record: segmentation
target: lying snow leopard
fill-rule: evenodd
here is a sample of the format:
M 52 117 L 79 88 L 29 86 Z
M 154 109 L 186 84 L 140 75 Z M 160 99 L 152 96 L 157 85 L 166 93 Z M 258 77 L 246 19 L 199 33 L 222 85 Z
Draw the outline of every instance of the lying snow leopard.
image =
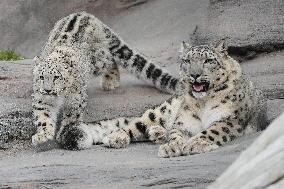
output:
M 102 87 L 106 90 L 110 90 L 118 87 L 120 78 L 118 65 L 134 74 L 139 78 L 143 79 L 152 83 L 159 89 L 169 92 L 174 93 L 178 84 L 178 80 L 157 66 L 147 60 L 143 55 L 139 54 L 133 50 L 110 29 L 94 16 L 84 12 L 72 14 L 62 19 L 57 22 L 39 56 L 35 58 L 33 95 L 33 102 L 34 124 L 37 125 L 37 132 L 32 138 L 33 145 L 42 144 L 48 141 L 54 139 L 56 133 L 61 132 L 63 128 L 82 122 L 82 113 L 85 106 L 86 92 L 86 84 L 89 73 L 95 76 L 103 74 Z
M 162 157 L 170 157 L 207 152 L 215 149 L 243 134 L 249 130 L 259 130 L 264 129 L 267 124 L 266 113 L 266 101 L 261 92 L 253 87 L 252 83 L 242 76 L 240 65 L 232 58 L 228 55 L 224 40 L 221 40 L 216 46 L 210 45 L 193 46 L 183 43 L 181 52 L 180 77 L 183 93 L 182 95 L 173 97 L 157 107 L 146 111 L 141 117 L 133 118 L 121 118 L 103 121 L 91 124 L 85 124 L 78 127 L 73 127 L 73 133 L 67 133 L 63 138 L 66 145 L 74 149 L 79 149 L 86 148 L 95 143 L 101 142 L 110 147 L 117 148 L 126 147 L 132 141 L 148 139 L 156 143 L 166 143 L 160 146 L 158 155 Z

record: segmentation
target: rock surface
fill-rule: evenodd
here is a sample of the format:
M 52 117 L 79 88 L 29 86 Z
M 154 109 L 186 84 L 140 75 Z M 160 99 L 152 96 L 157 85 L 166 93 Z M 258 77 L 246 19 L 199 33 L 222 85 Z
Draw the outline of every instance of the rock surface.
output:
M 32 150 L 27 150 L 14 155 L 7 156 L 0 152 L 0 188 L 63 188 L 86 189 L 91 188 L 102 189 L 115 188 L 119 189 L 132 188 L 188 188 L 199 189 L 204 188 L 215 180 L 237 157 L 252 141 L 257 136 L 248 136 L 240 139 L 224 147 L 213 152 L 200 155 L 186 156 L 168 159 L 160 158 L 157 155 L 158 145 L 154 145 L 150 143 L 136 143 L 125 149 L 112 149 L 96 146 L 90 149 L 81 151 L 54 150 L 37 153 Z
M 210 0 L 207 12 L 207 16 L 204 22 L 198 25 L 192 36 L 193 42 L 195 44 L 202 44 L 214 41 L 219 38 L 229 37 L 229 52 L 236 55 L 245 56 L 248 58 L 253 58 L 257 54 L 263 52 L 270 52 L 284 48 L 284 37 L 283 33 L 284 23 L 284 1 L 280 0 L 252 0 L 248 1 L 244 0 Z

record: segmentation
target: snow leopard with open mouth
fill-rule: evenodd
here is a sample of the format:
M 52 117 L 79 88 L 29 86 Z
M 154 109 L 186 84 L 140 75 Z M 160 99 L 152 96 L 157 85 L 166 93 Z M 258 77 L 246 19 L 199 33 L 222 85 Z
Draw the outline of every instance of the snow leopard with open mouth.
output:
M 214 45 L 191 46 L 187 43 L 183 43 L 180 57 L 180 80 L 182 91 L 182 95 L 174 96 L 159 106 L 148 110 L 141 117 L 129 118 L 120 118 L 81 125 L 73 128 L 73 132 L 65 132 L 63 138 L 65 146 L 69 149 L 82 149 L 90 147 L 93 143 L 102 143 L 108 147 L 117 148 L 127 147 L 131 141 L 148 140 L 158 143 L 165 143 L 160 146 L 158 154 L 162 157 L 172 157 L 207 152 L 215 149 L 240 136 L 249 131 L 263 130 L 267 125 L 266 108 L 266 100 L 260 90 L 256 89 L 249 80 L 245 79 L 242 74 L 240 64 L 228 55 L 225 40 L 222 40 Z

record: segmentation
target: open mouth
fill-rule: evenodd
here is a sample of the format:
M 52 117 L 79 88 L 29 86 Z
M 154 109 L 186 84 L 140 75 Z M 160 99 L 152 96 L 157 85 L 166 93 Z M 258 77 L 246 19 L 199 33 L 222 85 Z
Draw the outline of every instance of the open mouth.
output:
M 40 94 L 44 95 L 55 96 L 57 96 L 57 93 L 55 92 L 51 92 L 49 93 L 45 92 Z
M 198 92 L 203 92 L 207 91 L 209 84 L 208 82 L 204 82 L 198 83 L 200 82 L 196 82 L 192 84 L 193 91 Z

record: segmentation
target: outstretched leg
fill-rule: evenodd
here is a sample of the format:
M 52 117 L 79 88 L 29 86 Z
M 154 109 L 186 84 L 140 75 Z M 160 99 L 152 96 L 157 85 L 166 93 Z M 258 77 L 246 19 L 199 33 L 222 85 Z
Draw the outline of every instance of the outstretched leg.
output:
M 61 129 L 58 139 L 63 147 L 67 149 L 74 150 L 78 150 L 85 149 L 90 147 L 94 144 L 99 144 L 103 143 L 107 146 L 115 148 L 117 146 L 111 146 L 112 144 L 117 143 L 122 146 L 129 144 L 129 136 L 125 135 L 122 139 L 122 137 L 115 139 L 115 141 L 111 141 L 107 136 L 115 133 L 129 121 L 125 118 L 118 118 L 111 120 L 107 120 L 93 123 L 73 122 L 75 123 L 70 122 Z
M 115 65 L 115 66 L 110 70 L 102 76 L 102 82 L 101 84 L 103 89 L 106 90 L 112 90 L 118 87 L 119 87 L 120 81 L 120 75 L 119 70 L 116 64 Z
M 171 125 L 174 120 L 170 117 L 175 117 L 178 110 L 183 100 L 177 97 L 173 97 L 168 100 L 159 106 L 152 109 L 147 110 L 141 117 L 134 118 L 130 121 L 126 123 L 124 127 L 122 127 L 119 131 L 112 133 L 106 137 L 103 142 L 106 146 L 115 148 L 119 148 L 126 147 L 130 141 L 134 141 L 149 140 L 157 144 L 163 143 L 167 141 L 167 127 Z

